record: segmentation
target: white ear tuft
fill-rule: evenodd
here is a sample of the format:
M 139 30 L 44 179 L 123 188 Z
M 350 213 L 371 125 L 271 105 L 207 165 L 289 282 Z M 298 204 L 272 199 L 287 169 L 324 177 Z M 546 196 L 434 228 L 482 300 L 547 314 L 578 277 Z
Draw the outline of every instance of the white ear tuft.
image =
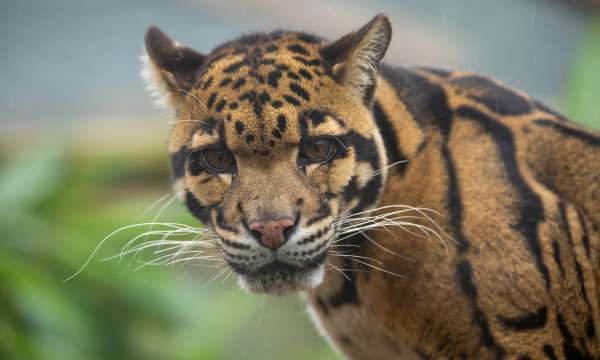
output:
M 175 101 L 171 92 L 163 79 L 163 75 L 161 75 L 161 70 L 151 61 L 149 56 L 145 49 L 143 53 L 140 57 L 141 63 L 141 69 L 140 76 L 145 81 L 146 89 L 152 98 L 155 106 L 162 110 L 166 110 L 175 106 Z
M 141 77 L 146 81 L 147 88 L 154 99 L 157 106 L 164 109 L 176 107 L 180 101 L 184 98 L 186 93 L 191 90 L 197 79 L 198 72 L 204 63 L 206 58 L 200 53 L 171 39 L 157 27 L 151 26 L 147 31 L 145 37 L 145 51 L 141 57 L 142 65 Z

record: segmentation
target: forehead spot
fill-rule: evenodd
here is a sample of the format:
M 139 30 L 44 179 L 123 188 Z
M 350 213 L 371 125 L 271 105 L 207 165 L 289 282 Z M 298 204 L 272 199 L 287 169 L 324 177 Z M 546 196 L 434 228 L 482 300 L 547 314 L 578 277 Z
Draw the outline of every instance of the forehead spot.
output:
M 245 59 L 235 62 L 223 69 L 223 73 L 229 74 L 230 73 L 234 73 L 238 71 L 243 67 L 249 65 L 249 61 L 246 57 Z
M 211 94 L 206 104 L 206 105 L 208 109 L 212 108 L 213 105 L 216 99 L 217 95 L 217 93 L 215 92 Z
M 225 105 L 226 105 L 226 101 L 227 100 L 223 99 L 215 106 L 215 109 L 217 112 L 221 112 Z
M 287 49 L 292 52 L 295 53 L 305 56 L 307 56 L 310 54 L 307 49 L 306 49 L 302 46 L 298 44 L 290 44 L 292 45 L 288 45 Z
M 270 86 L 274 88 L 277 88 L 278 86 L 278 82 L 282 75 L 282 72 L 279 70 L 274 70 L 270 72 L 269 73 L 267 77 L 267 81 Z
M 307 70 L 302 68 L 298 71 L 301 76 L 308 80 L 312 80 L 313 76 Z
M 210 76 L 203 85 L 202 88 L 203 90 L 207 90 L 209 88 L 213 81 L 213 76 Z
M 307 90 L 297 83 L 290 83 L 289 85 L 289 89 L 294 93 L 305 100 L 308 101 L 310 100 L 310 97 L 307 91 Z
M 265 91 L 263 91 L 259 96 L 259 101 L 263 104 L 267 103 L 270 99 L 271 98 L 269 94 Z
M 280 132 L 285 132 L 285 131 L 287 124 L 287 119 L 284 114 L 280 114 L 277 119 L 277 125 Z
M 240 121 L 236 121 L 235 126 L 236 132 L 241 135 L 243 132 L 245 127 L 243 123 Z
M 300 56 L 293 56 L 293 59 L 298 61 L 305 65 L 309 66 L 313 66 L 313 67 L 322 65 L 321 64 L 321 60 L 319 59 L 314 59 L 310 60 Z
M 288 77 L 294 80 L 299 80 L 300 78 L 301 77 L 292 71 L 288 71 L 287 73 Z
M 244 78 L 238 78 L 240 79 L 236 80 L 232 87 L 235 90 L 239 89 L 242 86 L 246 83 L 246 79 Z
M 292 96 L 286 94 L 282 96 L 284 97 L 283 98 L 290 104 L 297 107 L 301 105 L 300 104 L 299 100 L 298 100 Z
M 228 85 L 228 84 L 232 82 L 232 79 L 229 77 L 224 78 L 219 84 L 219 87 L 224 87 Z

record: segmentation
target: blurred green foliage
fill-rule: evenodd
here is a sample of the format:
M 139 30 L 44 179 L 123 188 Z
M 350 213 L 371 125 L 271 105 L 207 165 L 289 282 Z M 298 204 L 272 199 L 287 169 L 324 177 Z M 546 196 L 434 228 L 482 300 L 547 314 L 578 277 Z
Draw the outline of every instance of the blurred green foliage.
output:
M 588 24 L 588 29 L 581 41 L 580 50 L 576 55 L 566 82 L 564 101 L 564 113 L 573 119 L 577 120 L 588 126 L 600 128 L 600 107 L 598 103 L 600 99 L 600 15 Z
M 232 279 L 225 283 L 218 280 L 204 287 L 215 272 L 177 267 L 146 267 L 136 272 L 123 261 L 97 262 L 104 257 L 117 254 L 126 241 L 140 232 L 126 231 L 106 243 L 87 268 L 71 281 L 63 281 L 82 265 L 98 242 L 114 229 L 133 223 L 151 220 L 152 216 L 140 216 L 156 200 L 169 193 L 167 164 L 162 148 L 134 154 L 86 154 L 61 145 L 52 144 L 0 159 L 0 234 L 0 359 L 50 359 L 129 359 L 333 359 L 338 358 L 318 336 L 304 313 L 302 302 L 294 298 L 282 299 L 249 295 L 239 290 Z M 570 116 L 591 126 L 600 127 L 600 108 L 596 105 L 600 96 L 600 19 L 590 26 L 567 81 L 563 110 Z M 174 202 L 158 220 L 195 224 L 180 204 Z
M 123 233 L 107 242 L 87 268 L 71 281 L 63 281 L 82 265 L 98 242 L 114 229 L 136 222 L 150 221 L 158 207 L 145 217 L 139 217 L 153 202 L 169 192 L 165 154 L 70 155 L 76 152 L 55 144 L 16 155 L 2 164 L 0 179 L 0 207 L 7 209 L 0 218 L 0 231 L 3 235 L 0 245 L 0 359 L 290 359 L 332 359 L 337 357 L 318 336 L 309 322 L 299 299 L 280 299 L 248 295 L 240 290 L 231 278 L 225 285 L 218 280 L 204 287 L 216 270 L 198 271 L 177 266 L 147 267 L 135 272 L 125 261 L 97 262 L 102 258 L 118 253 L 127 240 L 140 233 L 140 229 Z M 180 205 L 174 203 L 160 216 L 160 220 L 195 224 Z

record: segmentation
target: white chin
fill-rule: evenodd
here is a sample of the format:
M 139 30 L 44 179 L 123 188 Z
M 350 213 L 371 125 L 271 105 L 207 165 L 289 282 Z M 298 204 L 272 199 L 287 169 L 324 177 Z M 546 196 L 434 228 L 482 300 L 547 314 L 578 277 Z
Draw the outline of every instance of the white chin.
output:
M 324 265 L 319 266 L 307 272 L 284 277 L 274 274 L 262 275 L 258 277 L 246 275 L 238 275 L 238 283 L 242 289 L 252 293 L 257 293 L 281 296 L 288 295 L 302 291 L 313 289 L 320 285 L 324 277 Z

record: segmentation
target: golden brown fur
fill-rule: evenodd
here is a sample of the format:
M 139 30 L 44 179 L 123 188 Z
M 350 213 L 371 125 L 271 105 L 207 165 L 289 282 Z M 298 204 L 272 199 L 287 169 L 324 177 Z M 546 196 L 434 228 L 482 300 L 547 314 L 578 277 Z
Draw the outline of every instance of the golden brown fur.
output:
M 600 358 L 599 264 L 600 228 L 600 137 L 569 122 L 531 98 L 478 75 L 432 69 L 377 67 L 391 36 L 388 20 L 380 15 L 364 27 L 330 44 L 306 34 L 287 32 L 250 36 L 224 45 L 206 56 L 174 43 L 153 28 L 147 37 L 148 68 L 155 85 L 166 89 L 167 100 L 177 113 L 170 145 L 176 187 L 193 214 L 216 230 L 227 258 L 251 291 L 277 293 L 304 290 L 314 319 L 335 346 L 352 359 L 473 358 L 565 359 Z M 300 275 L 256 277 L 260 256 L 270 256 L 243 230 L 243 222 L 279 216 L 298 216 L 299 227 L 281 260 L 306 268 Z M 391 226 L 354 234 L 340 243 L 335 243 L 338 221 L 378 207 L 374 214 L 389 214 L 398 205 L 427 208 L 436 212 L 409 212 L 411 222 L 434 230 L 439 237 L 426 238 L 419 227 Z M 337 137 L 343 144 L 339 156 L 327 164 L 296 165 L 303 137 Z M 223 142 L 236 158 L 236 171 L 213 175 L 188 163 L 198 149 Z M 315 268 L 307 262 L 330 265 Z M 301 249 L 308 243 L 320 244 L 315 247 Z

